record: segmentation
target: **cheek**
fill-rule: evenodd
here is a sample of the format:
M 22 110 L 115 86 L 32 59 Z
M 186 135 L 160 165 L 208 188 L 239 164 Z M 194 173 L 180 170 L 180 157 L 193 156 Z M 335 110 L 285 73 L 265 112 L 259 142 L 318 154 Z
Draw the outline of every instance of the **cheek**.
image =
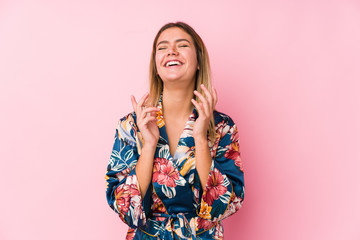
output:
M 192 63 L 197 65 L 197 61 L 196 52 L 192 51 L 188 53 L 189 60 L 190 58 L 191 60 Z
M 157 54 L 155 56 L 155 61 L 156 67 L 158 70 L 161 64 L 161 56 Z
M 190 60 L 191 64 L 190 63 L 191 66 L 196 68 L 197 66 L 197 59 L 196 54 L 191 54 L 193 53 L 189 54 L 188 59 Z

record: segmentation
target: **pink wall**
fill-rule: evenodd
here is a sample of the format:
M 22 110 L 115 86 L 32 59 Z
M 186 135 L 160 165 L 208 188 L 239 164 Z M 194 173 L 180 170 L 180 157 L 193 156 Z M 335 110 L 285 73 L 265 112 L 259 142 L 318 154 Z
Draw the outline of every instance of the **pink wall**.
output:
M 106 204 L 104 175 L 111 150 L 117 120 L 131 110 L 130 94 L 140 97 L 147 88 L 147 73 L 152 40 L 157 30 L 168 21 L 181 20 L 193 26 L 203 38 L 209 50 L 214 78 L 219 95 L 218 109 L 232 116 L 239 127 L 242 158 L 245 166 L 246 194 L 243 208 L 235 215 L 225 221 L 225 239 L 262 240 L 339 239 L 360 240 L 360 179 L 359 175 L 360 163 L 360 1 L 341 0 L 327 1 L 283 1 L 216 1 L 190 1 L 172 2 L 144 1 L 141 5 L 127 1 L 68 1 L 0 1 L 0 105 L 1 109 L 0 140 L 0 185 L 2 192 L 0 208 L 0 240 L 29 239 L 45 240 L 50 239 L 124 239 L 126 227 Z

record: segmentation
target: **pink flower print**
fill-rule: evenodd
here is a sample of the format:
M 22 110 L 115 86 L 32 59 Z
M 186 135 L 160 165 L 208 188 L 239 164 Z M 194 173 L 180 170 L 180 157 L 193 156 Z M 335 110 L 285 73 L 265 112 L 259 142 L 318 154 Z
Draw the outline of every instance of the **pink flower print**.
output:
M 199 190 L 197 188 L 193 187 L 193 191 L 195 198 L 195 199 L 198 204 L 199 200 Z
M 115 190 L 115 197 L 117 205 L 119 210 L 122 214 L 126 215 L 129 210 L 130 204 L 130 197 L 128 191 L 127 191 L 129 187 L 128 185 L 124 185 L 119 187 Z
M 223 230 L 223 228 L 222 223 L 218 223 L 215 227 L 214 239 L 216 240 L 220 240 L 224 239 Z
M 206 186 L 206 193 L 203 197 L 203 199 L 210 207 L 213 203 L 215 199 L 216 201 L 219 197 L 219 196 L 224 194 L 227 190 L 227 189 L 224 185 L 223 187 L 224 179 L 224 178 L 220 172 L 215 168 L 213 171 L 210 171 L 210 176 L 208 179 Z
M 242 200 L 241 198 L 236 196 L 234 192 L 233 192 L 230 199 L 230 204 L 229 204 L 227 209 L 223 215 L 222 219 L 223 218 L 224 219 L 230 216 L 236 212 L 241 208 L 242 204 Z
M 164 213 L 166 212 L 166 210 L 162 202 L 156 194 L 157 193 L 153 193 L 152 195 L 153 203 L 151 207 L 151 209 L 153 212 Z
M 209 220 L 203 219 L 205 218 L 198 217 L 197 220 L 196 225 L 197 223 L 197 229 L 205 229 L 205 230 L 209 229 L 215 225 L 216 223 L 217 222 L 212 222 Z
M 236 149 L 235 151 L 232 147 L 232 149 L 228 149 L 230 150 L 226 151 L 225 156 L 226 158 L 234 160 L 236 162 L 237 159 L 240 158 L 240 154 Z
M 133 240 L 134 236 L 135 238 L 135 233 L 136 233 L 134 228 L 129 228 L 129 229 L 126 236 L 126 240 Z
M 171 162 L 163 158 L 157 158 L 155 159 L 154 160 L 153 181 L 153 182 L 157 182 L 162 185 L 165 185 L 169 187 L 175 187 L 176 185 L 175 180 L 179 180 L 179 174 L 177 170 L 172 166 Z
M 235 165 L 239 167 L 242 172 L 243 170 L 243 164 L 240 155 L 239 149 L 239 145 L 237 141 L 236 141 L 232 143 L 231 144 L 231 148 L 225 153 L 225 157 L 229 159 L 231 159 L 235 161 Z
M 235 165 L 239 167 L 242 172 L 243 170 L 243 163 L 239 155 L 235 160 Z
M 129 188 L 129 196 L 131 196 L 131 198 L 130 202 L 132 207 L 134 207 L 136 214 L 139 214 L 141 209 L 141 195 L 139 190 L 138 189 L 136 184 L 131 184 Z
M 137 187 L 137 185 L 133 183 L 133 184 L 130 185 L 129 190 L 131 196 L 140 196 L 140 192 Z
M 237 125 L 233 125 L 229 130 L 229 131 L 231 135 L 231 139 L 234 143 L 239 137 L 239 135 L 238 128 L 235 126 Z
M 229 127 L 225 122 L 224 120 L 220 122 L 216 125 L 216 130 L 220 132 L 222 134 L 219 136 L 223 137 L 226 133 L 227 132 Z
M 131 170 L 130 168 L 126 168 L 126 169 L 116 174 L 116 176 L 119 180 L 119 182 L 121 181 L 128 176 Z

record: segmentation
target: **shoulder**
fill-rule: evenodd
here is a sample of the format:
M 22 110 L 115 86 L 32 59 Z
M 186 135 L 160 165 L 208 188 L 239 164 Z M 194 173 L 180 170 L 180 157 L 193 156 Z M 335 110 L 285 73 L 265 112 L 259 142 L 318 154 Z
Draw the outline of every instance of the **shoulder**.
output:
M 118 121 L 116 129 L 118 133 L 119 137 L 128 138 L 133 138 L 136 136 L 137 130 L 136 120 L 136 116 L 135 112 L 130 112 L 120 118 Z
M 215 127 L 216 131 L 220 134 L 220 138 L 223 139 L 231 141 L 238 139 L 238 130 L 237 126 L 232 118 L 228 115 L 224 113 L 215 110 L 214 113 Z
M 216 126 L 221 125 L 228 125 L 232 126 L 236 124 L 235 123 L 232 118 L 228 115 L 222 112 L 220 112 L 216 110 L 214 110 L 214 118 L 215 124 Z
M 219 133 L 221 138 L 228 134 L 232 135 L 237 133 L 237 127 L 235 123 L 232 118 L 228 115 L 224 113 L 214 110 L 215 129 L 215 131 Z
M 118 124 L 123 124 L 132 123 L 136 125 L 136 115 L 135 111 L 128 113 L 120 118 L 118 121 Z

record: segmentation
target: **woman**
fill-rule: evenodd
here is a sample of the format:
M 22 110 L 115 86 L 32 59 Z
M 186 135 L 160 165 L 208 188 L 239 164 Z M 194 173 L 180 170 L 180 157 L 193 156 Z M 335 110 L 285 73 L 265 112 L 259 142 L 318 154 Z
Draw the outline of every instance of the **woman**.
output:
M 159 31 L 154 40 L 150 66 L 150 93 L 145 94 L 138 102 L 131 96 L 134 111 L 120 119 L 117 126 L 114 145 L 106 175 L 107 187 L 107 199 L 110 206 L 129 227 L 126 239 L 223 239 L 223 229 L 221 220 L 236 212 L 241 207 L 244 196 L 244 182 L 242 164 L 239 151 L 238 131 L 236 125 L 230 117 L 215 110 L 217 95 L 215 89 L 211 87 L 209 58 L 205 45 L 197 33 L 188 25 L 182 22 L 165 24 Z

